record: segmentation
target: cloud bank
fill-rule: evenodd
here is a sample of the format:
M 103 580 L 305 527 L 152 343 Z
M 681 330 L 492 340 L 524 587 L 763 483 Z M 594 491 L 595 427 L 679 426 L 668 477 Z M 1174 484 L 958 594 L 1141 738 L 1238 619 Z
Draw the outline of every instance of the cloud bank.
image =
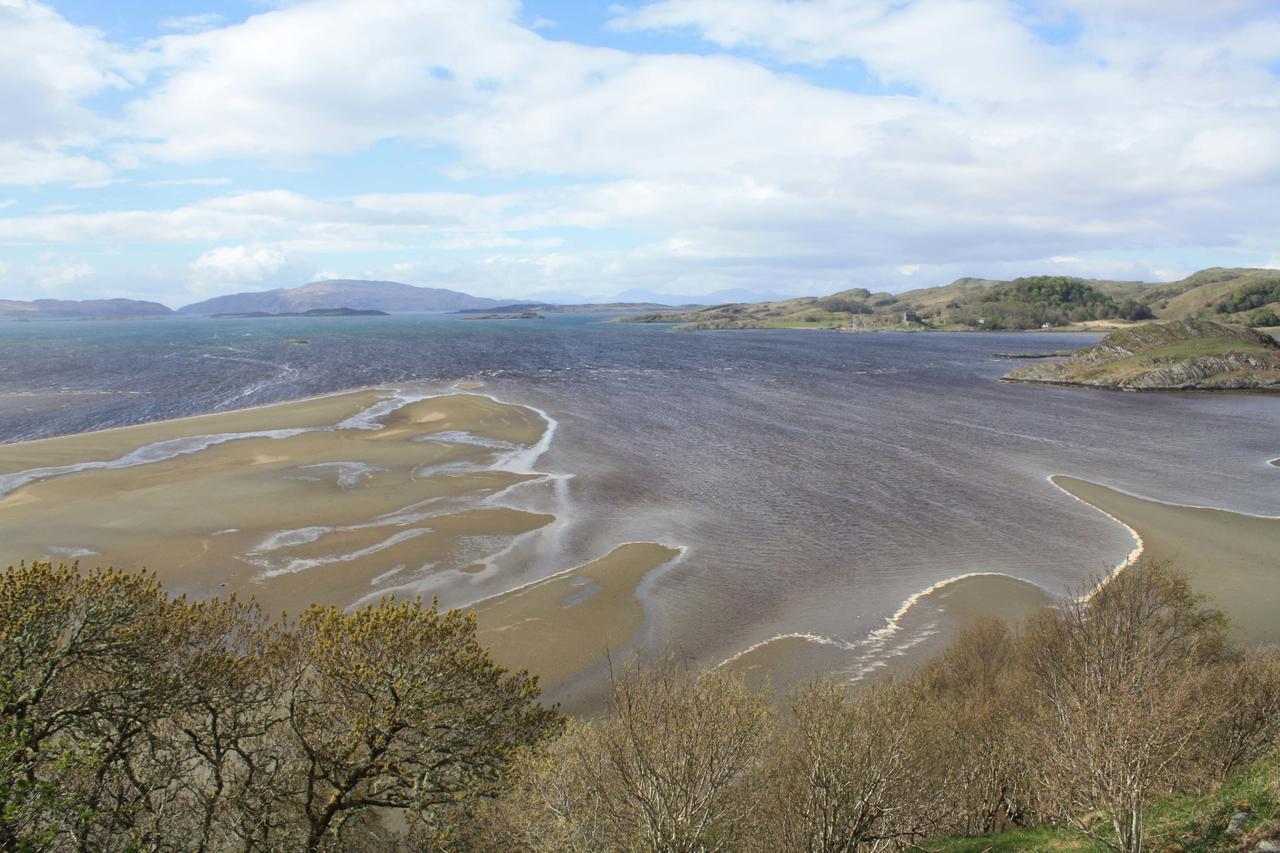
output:
M 0 213 L 5 296 L 47 294 L 49 255 L 81 272 L 59 285 L 69 295 L 130 288 L 179 302 L 189 294 L 266 287 L 318 272 L 390 277 L 508 297 L 557 293 L 603 297 L 630 289 L 687 294 L 738 288 L 773 294 L 933 285 L 962 274 L 1015 274 L 1048 270 L 1131 277 L 1181 274 L 1209 259 L 1261 264 L 1280 250 L 1280 10 L 1265 0 L 1208 4 L 1168 0 L 908 0 L 672 0 L 618 7 L 590 44 L 571 41 L 525 6 L 509 0 L 307 0 L 236 20 L 215 11 L 185 18 L 158 14 L 152 37 L 124 40 L 69 21 L 55 7 L 30 0 L 0 0 L 0 108 L 13 119 L 0 128 L 0 194 L 18 199 Z M 381 190 L 372 193 L 346 174 L 368 172 Z

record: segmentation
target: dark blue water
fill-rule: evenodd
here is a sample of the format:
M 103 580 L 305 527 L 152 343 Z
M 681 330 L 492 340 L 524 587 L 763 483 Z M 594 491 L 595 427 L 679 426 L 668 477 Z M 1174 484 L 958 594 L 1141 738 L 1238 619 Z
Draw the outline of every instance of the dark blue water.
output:
M 624 540 L 655 540 L 689 547 L 687 558 L 651 584 L 655 636 L 711 660 L 778 633 L 807 631 L 856 640 L 881 624 L 905 597 L 937 581 L 969 571 L 1002 571 L 1056 590 L 1116 564 L 1133 546 L 1125 530 L 1047 483 L 1049 474 L 1073 475 L 1157 499 L 1280 515 L 1280 470 L 1266 463 L 1280 454 L 1280 399 L 1265 396 L 1137 395 L 998 383 L 1010 363 L 990 358 L 993 351 L 1035 351 L 1083 345 L 1097 336 L 1028 334 L 843 334 L 813 331 L 670 333 L 663 327 L 601 323 L 597 315 L 561 315 L 538 321 L 481 321 L 428 315 L 369 318 L 146 321 L 0 325 L 0 442 L 242 407 L 372 384 L 478 378 L 498 397 L 537 405 L 560 421 L 556 441 L 538 467 L 569 474 L 569 519 L 556 551 L 528 573 L 597 557 Z

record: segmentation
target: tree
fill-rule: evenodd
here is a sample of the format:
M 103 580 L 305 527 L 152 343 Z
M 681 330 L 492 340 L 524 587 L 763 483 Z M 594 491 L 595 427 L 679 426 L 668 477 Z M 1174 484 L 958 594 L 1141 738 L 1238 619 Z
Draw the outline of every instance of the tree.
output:
M 571 726 L 565 738 L 524 766 L 524 777 L 507 802 L 515 808 L 497 810 L 498 829 L 481 848 L 590 851 L 639 850 L 688 852 L 741 849 L 758 808 L 761 772 L 773 733 L 774 718 L 766 698 L 750 695 L 739 677 L 719 670 L 696 674 L 671 659 L 648 670 L 628 666 L 613 681 L 608 716 L 599 722 Z
M 379 847 L 403 843 L 409 834 L 432 837 L 478 799 L 494 796 L 519 753 L 554 735 L 562 723 L 557 711 L 536 706 L 537 680 L 494 665 L 476 639 L 474 616 L 388 600 L 354 613 L 314 606 L 296 623 L 268 620 L 251 601 L 170 599 L 152 576 L 38 563 L 10 567 L 0 578 L 0 849 L 303 849 Z M 409 832 L 387 820 L 394 811 Z
M 348 614 L 332 607 L 313 606 L 304 614 L 289 640 L 295 649 L 287 709 L 288 731 L 298 746 L 302 793 L 301 812 L 307 828 L 306 850 L 316 850 L 325 844 L 341 844 L 345 823 L 371 809 L 401 810 L 408 821 L 431 821 L 433 810 L 495 792 L 505 769 L 523 747 L 554 734 L 561 723 L 558 713 L 532 704 L 538 693 L 536 680 L 524 673 L 511 674 L 492 662 L 475 638 L 475 615 L 421 607 L 418 602 L 387 602 Z
M 42 837 L 60 838 L 63 846 L 94 850 L 115 834 L 145 833 L 145 780 L 131 778 L 121 772 L 138 741 L 172 710 L 177 674 L 168 655 L 175 629 L 169 604 L 153 575 L 98 570 L 81 576 L 76 567 L 35 563 L 9 568 L 0 579 L 0 696 L 11 749 L 5 749 L 0 809 L 0 846 L 20 847 Z M 59 792 L 51 799 L 45 795 L 52 788 Z
M 1148 562 L 1130 568 L 1101 585 L 1032 620 L 1027 630 L 1024 649 L 1033 687 L 1043 704 L 1028 731 L 1041 751 L 1040 770 L 1045 793 L 1061 815 L 1085 833 L 1118 849 L 1135 853 L 1143 849 L 1142 821 L 1144 806 L 1153 792 L 1174 789 L 1193 776 L 1197 740 L 1213 719 L 1212 703 L 1203 702 L 1206 667 L 1226 659 L 1225 618 L 1190 590 L 1185 578 L 1161 564 Z M 1085 814 L 1099 810 L 1109 816 L 1117 840 L 1102 837 L 1085 821 Z
M 1037 804 L 1031 770 L 1035 757 L 1029 755 L 1018 727 L 1030 712 L 1032 703 L 1019 657 L 1019 638 L 1003 621 L 992 619 L 979 622 L 960 633 L 954 644 L 922 667 L 915 679 L 923 696 L 917 731 L 932 760 L 927 764 L 933 771 L 932 791 L 938 807 L 938 833 L 979 836 L 1031 821 Z
M 770 798 L 759 849 L 833 853 L 877 848 L 920 838 L 929 822 L 931 793 L 920 781 L 927 762 L 920 749 L 914 722 L 921 708 L 921 694 L 907 685 L 894 683 L 878 686 L 851 699 L 847 685 L 820 680 L 793 696 L 790 706 L 794 720 L 775 752 L 769 779 L 775 793 Z

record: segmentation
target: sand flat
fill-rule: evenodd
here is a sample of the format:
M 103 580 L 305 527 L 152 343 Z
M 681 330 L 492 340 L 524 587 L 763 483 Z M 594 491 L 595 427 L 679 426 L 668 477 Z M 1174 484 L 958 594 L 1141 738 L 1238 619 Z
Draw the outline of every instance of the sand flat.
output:
M 50 467 L 89 461 L 114 459 L 140 447 L 166 440 L 213 434 L 274 430 L 317 428 L 333 425 L 358 414 L 390 395 L 386 390 L 368 389 L 226 412 L 175 419 L 38 440 L 0 445 L 0 475 L 32 468 Z
M 430 575 L 477 566 L 521 536 L 553 522 L 554 516 L 490 503 L 505 490 L 545 475 L 509 469 L 508 460 L 540 443 L 551 423 L 535 410 L 473 393 L 453 393 L 417 399 L 388 390 L 370 390 L 244 411 L 4 446 L 1 461 L 8 473 L 120 458 L 154 443 L 215 433 L 229 439 L 178 455 L 121 467 L 76 469 L 27 482 L 0 498 L 0 561 L 45 559 L 154 570 L 170 592 L 203 596 L 233 593 L 255 596 L 268 610 L 296 612 L 313 602 L 347 605 L 376 595 L 383 584 L 403 594 Z M 303 430 L 264 437 L 265 430 Z
M 526 669 L 542 678 L 544 687 L 553 687 L 597 665 L 631 641 L 644 625 L 644 606 L 636 589 L 648 573 L 679 557 L 681 550 L 655 543 L 627 543 L 595 561 L 474 605 L 479 623 L 479 639 L 490 648 L 496 660 L 510 667 Z
M 1235 637 L 1248 644 L 1280 644 L 1280 519 L 1245 515 L 1224 510 L 1173 505 L 1136 497 L 1092 482 L 1064 476 L 1052 477 L 1052 483 L 1131 528 L 1143 541 L 1143 557 L 1166 561 L 1189 575 L 1192 586 L 1229 615 Z

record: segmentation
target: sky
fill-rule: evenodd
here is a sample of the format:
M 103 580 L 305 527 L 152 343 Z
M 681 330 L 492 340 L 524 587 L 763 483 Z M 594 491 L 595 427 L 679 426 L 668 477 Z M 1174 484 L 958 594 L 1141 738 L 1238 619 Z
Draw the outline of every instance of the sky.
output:
M 322 278 L 383 278 L 495 297 L 571 301 L 662 296 L 756 298 L 827 293 L 852 287 L 894 291 L 943 284 L 964 275 L 999 277 L 1046 273 L 1167 281 L 1208 266 L 1280 266 L 1280 0 L 629 0 L 617 4 L 566 0 L 0 0 L 0 299 L 137 297 L 180 306 L 222 293 L 294 286 Z

